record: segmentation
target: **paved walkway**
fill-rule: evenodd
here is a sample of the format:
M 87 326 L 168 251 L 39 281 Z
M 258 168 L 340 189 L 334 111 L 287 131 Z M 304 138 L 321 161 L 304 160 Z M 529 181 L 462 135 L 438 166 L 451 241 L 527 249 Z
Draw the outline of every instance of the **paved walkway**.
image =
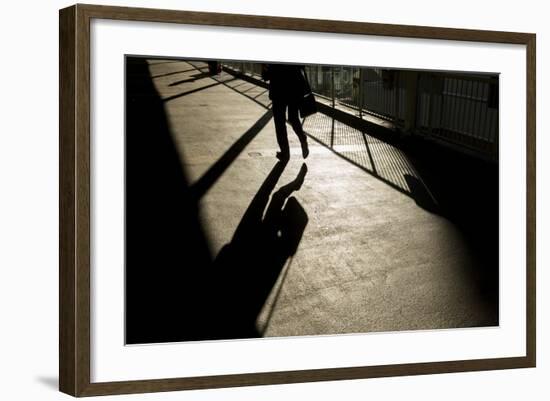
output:
M 470 273 L 480 265 L 460 231 L 449 221 L 437 213 L 437 201 L 405 154 L 395 147 L 319 113 L 305 120 L 304 127 L 309 136 L 310 156 L 302 161 L 299 141 L 288 126 L 292 158 L 278 179 L 271 194 L 303 177 L 303 184 L 290 193 L 307 216 L 304 230 L 296 250 L 285 262 L 257 315 L 256 328 L 262 336 L 304 335 L 463 327 L 498 324 L 497 307 L 481 295 L 475 274 Z M 210 78 L 200 63 L 149 61 L 149 68 L 155 86 L 163 100 L 172 135 L 190 183 L 198 192 L 200 216 L 213 255 L 217 255 L 232 240 L 249 206 L 276 165 L 275 153 L 277 148 L 273 121 L 268 108 L 270 103 L 265 89 L 225 73 Z

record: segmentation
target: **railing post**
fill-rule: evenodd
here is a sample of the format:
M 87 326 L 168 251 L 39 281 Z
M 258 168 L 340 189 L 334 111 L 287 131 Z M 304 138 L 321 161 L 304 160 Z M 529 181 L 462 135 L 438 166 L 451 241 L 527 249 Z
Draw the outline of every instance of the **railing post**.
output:
M 418 99 L 418 87 L 419 73 L 416 71 L 403 71 L 405 91 L 404 130 L 405 132 L 409 133 L 413 133 L 416 127 L 416 119 Z
M 432 102 L 433 92 L 433 74 L 428 74 L 430 75 L 427 75 L 429 79 L 429 90 L 428 103 L 427 110 L 428 126 L 428 130 L 429 136 L 432 136 L 433 128 L 432 108 L 433 108 Z
M 395 70 L 394 73 L 394 88 L 395 92 L 394 103 L 394 128 L 397 128 L 399 124 L 399 98 L 400 100 L 399 87 L 400 74 L 399 70 Z
M 331 90 L 332 104 L 332 108 L 335 108 L 335 89 L 334 72 L 334 68 L 336 67 L 331 67 Z
M 360 67 L 359 70 L 359 115 L 360 119 L 362 119 L 363 109 L 363 68 Z

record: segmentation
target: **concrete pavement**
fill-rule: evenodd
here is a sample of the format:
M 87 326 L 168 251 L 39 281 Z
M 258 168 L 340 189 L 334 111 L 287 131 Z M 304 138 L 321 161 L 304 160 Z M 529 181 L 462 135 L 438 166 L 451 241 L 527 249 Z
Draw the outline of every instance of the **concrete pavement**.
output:
M 437 210 L 438 202 L 406 154 L 394 146 L 319 113 L 306 119 L 304 127 L 309 136 L 310 156 L 303 161 L 299 141 L 288 125 L 291 159 L 278 179 L 272 194 L 297 178 L 304 162 L 308 167 L 303 184 L 291 194 L 307 214 L 307 222 L 296 252 L 287 258 L 257 315 L 255 325 L 260 336 L 308 335 L 485 326 L 498 324 L 498 305 L 482 293 L 475 270 L 484 268 L 461 230 Z M 172 137 L 190 185 L 195 188 L 198 197 L 199 215 L 212 255 L 217 255 L 232 239 L 252 200 L 276 164 L 275 153 L 278 149 L 266 89 L 224 73 L 214 77 L 186 62 L 161 63 L 157 60 L 148 60 L 150 75 L 163 102 Z

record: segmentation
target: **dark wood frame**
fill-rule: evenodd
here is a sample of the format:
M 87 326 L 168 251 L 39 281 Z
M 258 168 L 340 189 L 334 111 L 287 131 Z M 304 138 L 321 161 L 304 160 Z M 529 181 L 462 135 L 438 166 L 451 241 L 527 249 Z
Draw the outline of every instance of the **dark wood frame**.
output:
M 536 35 L 534 34 L 336 21 L 260 16 L 86 5 L 79 4 L 60 10 L 59 17 L 60 37 L 60 116 L 60 171 L 60 216 L 59 369 L 59 390 L 74 396 L 85 396 L 241 386 L 397 376 L 532 367 L 536 365 L 536 297 L 535 240 L 536 192 L 535 183 L 536 57 Z M 374 366 L 256 373 L 200 377 L 90 383 L 90 98 L 90 22 L 92 18 L 192 24 L 203 25 L 354 34 L 517 44 L 526 46 L 527 86 L 527 181 L 526 274 L 527 292 L 526 357 L 517 357 Z

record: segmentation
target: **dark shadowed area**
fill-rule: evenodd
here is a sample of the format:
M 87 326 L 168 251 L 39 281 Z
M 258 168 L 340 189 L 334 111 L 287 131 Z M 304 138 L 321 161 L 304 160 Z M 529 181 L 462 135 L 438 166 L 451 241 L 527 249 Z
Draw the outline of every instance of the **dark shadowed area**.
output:
M 305 163 L 296 178 L 271 195 L 286 165 L 283 161 L 275 163 L 248 207 L 230 243 L 226 244 L 218 254 L 213 256 L 199 220 L 198 200 L 208 177 L 190 186 L 170 132 L 162 101 L 151 81 L 147 63 L 142 59 L 131 59 L 127 65 L 126 202 L 126 343 L 137 343 L 257 337 L 261 335 L 255 328 L 256 318 L 288 257 L 294 254 L 308 220 L 306 212 L 291 194 L 302 186 L 307 170 Z M 212 175 L 233 157 L 236 149 L 231 148 L 210 171 Z M 242 141 L 257 133 L 255 129 L 243 134 Z M 259 121 L 263 127 L 270 118 L 268 114 Z

